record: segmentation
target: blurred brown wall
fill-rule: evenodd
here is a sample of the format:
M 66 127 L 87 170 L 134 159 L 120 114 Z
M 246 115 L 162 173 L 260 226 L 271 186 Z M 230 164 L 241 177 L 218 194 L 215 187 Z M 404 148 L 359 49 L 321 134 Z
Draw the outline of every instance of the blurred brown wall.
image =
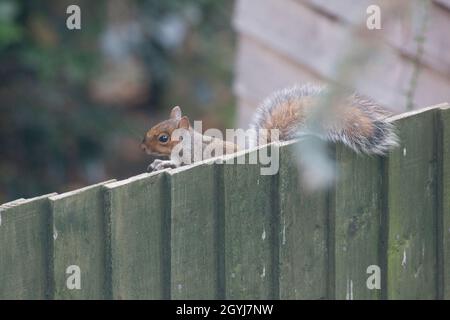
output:
M 336 67 L 339 60 L 351 48 L 352 42 L 350 35 L 356 25 L 365 27 L 367 15 L 366 10 L 369 5 L 378 4 L 381 9 L 382 30 L 367 30 L 364 35 L 368 40 L 379 39 L 382 47 L 381 52 L 369 67 L 358 72 L 354 86 L 359 91 L 370 96 L 395 112 L 405 111 L 407 107 L 418 108 L 450 100 L 450 0 L 434 0 L 426 11 L 414 1 L 404 1 L 405 7 L 397 6 L 397 11 L 389 15 L 386 7 L 394 2 L 366 0 L 341 0 L 337 1 L 321 0 L 237 0 L 234 16 L 234 26 L 238 34 L 238 46 L 235 69 L 234 91 L 237 97 L 239 109 L 239 126 L 246 127 L 253 110 L 264 97 L 276 89 L 297 83 L 311 82 L 316 83 L 338 81 Z M 418 47 L 417 36 L 422 22 L 420 9 L 428 14 L 427 24 L 423 32 L 425 40 L 420 62 L 416 61 Z

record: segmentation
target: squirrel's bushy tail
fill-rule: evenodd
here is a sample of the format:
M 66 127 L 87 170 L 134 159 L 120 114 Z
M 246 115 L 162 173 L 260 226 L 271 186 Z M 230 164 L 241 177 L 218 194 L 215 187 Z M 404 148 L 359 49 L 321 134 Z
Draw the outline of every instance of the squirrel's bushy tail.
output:
M 281 90 L 276 92 L 264 101 L 257 111 L 249 128 L 257 131 L 257 139 L 259 135 L 259 129 L 279 129 L 279 140 L 284 141 L 299 138 L 305 135 L 317 134 L 329 141 L 343 143 L 358 153 L 375 154 L 383 155 L 398 144 L 398 140 L 393 124 L 389 122 L 388 118 L 391 114 L 368 98 L 355 94 L 349 96 L 338 106 L 331 108 L 327 114 L 321 115 L 315 124 L 319 128 L 311 128 L 311 116 L 321 97 L 326 93 L 325 88 L 320 86 L 306 85 Z M 257 145 L 255 140 L 250 145 Z

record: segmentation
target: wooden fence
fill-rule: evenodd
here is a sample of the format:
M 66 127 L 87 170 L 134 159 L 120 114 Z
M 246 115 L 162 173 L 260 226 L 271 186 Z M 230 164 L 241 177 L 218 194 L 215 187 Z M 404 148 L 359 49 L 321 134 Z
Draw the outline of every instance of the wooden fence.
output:
M 385 158 L 358 156 L 340 144 L 333 148 L 339 177 L 333 190 L 308 193 L 299 181 L 293 153 L 294 143 L 279 144 L 280 169 L 277 175 L 263 176 L 259 174 L 260 165 L 224 165 L 203 163 L 153 174 L 143 174 L 123 181 L 103 183 L 60 195 L 55 194 L 27 200 L 22 199 L 0 206 L 0 299 L 7 299 L 277 299 L 421 299 L 450 298 L 450 105 L 441 105 L 396 117 L 402 145 Z M 80 267 L 81 289 L 68 289 L 67 283 L 73 271 L 72 266 Z M 366 286 L 369 279 L 377 265 L 381 271 L 381 289 Z

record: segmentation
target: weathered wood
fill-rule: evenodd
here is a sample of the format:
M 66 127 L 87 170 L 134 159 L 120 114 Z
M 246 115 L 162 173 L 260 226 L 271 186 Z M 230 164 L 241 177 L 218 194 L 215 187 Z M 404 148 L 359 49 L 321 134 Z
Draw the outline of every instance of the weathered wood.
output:
M 389 43 L 411 57 L 415 57 L 417 53 L 417 31 L 420 30 L 420 24 L 422 23 L 423 3 L 419 5 L 420 1 L 403 1 L 404 4 L 409 5 L 411 12 L 403 17 L 395 15 L 389 20 L 387 14 L 388 10 L 387 6 L 392 6 L 392 2 L 384 0 L 361 0 L 357 1 L 349 0 L 334 1 L 320 0 L 301 0 L 304 2 L 340 19 L 346 23 L 357 24 L 365 24 L 368 16 L 366 9 L 371 5 L 377 5 L 381 8 L 382 29 L 372 32 L 382 36 Z M 421 60 L 430 67 L 449 76 L 450 72 L 450 39 L 444 30 L 450 30 L 450 11 L 434 4 L 429 7 L 429 16 L 425 36 L 424 50 Z M 450 3 L 448 0 L 441 0 L 442 4 L 446 1 Z
M 327 234 L 328 228 L 328 191 L 309 191 L 302 185 L 296 154 L 299 147 L 296 143 L 287 143 L 280 148 L 279 192 L 280 220 L 279 234 L 280 244 L 279 254 L 280 272 L 279 287 L 280 299 L 326 299 L 329 275 L 328 266 Z
M 381 290 L 371 286 L 371 290 L 367 285 L 367 280 L 374 272 L 373 268 L 382 268 L 382 262 L 379 254 L 381 240 L 380 236 L 382 216 L 382 201 L 384 194 L 382 188 L 382 167 L 380 158 L 360 155 L 339 143 L 336 147 L 336 161 L 338 178 L 334 194 L 334 198 L 335 252 L 335 298 L 348 300 L 377 299 L 381 297 Z M 371 280 L 371 285 L 375 284 Z
M 104 216 L 104 191 L 102 183 L 82 189 L 50 197 L 53 225 L 53 257 L 54 299 L 107 299 L 106 252 L 106 228 Z M 67 284 L 68 277 L 75 271 L 67 268 L 77 266 L 80 271 L 80 289 L 69 288 Z
M 235 79 L 233 89 L 238 98 L 238 112 L 239 128 L 247 128 L 258 105 L 268 96 L 276 90 L 296 84 L 309 83 L 319 84 L 324 82 L 319 77 L 306 69 L 277 53 L 277 52 L 262 44 L 253 38 L 241 35 L 238 48 L 235 71 Z M 278 76 L 274 77 L 275 73 Z
M 298 64 L 306 66 L 322 77 L 329 80 L 339 80 L 336 67 L 340 63 L 342 58 L 348 56 L 349 48 L 356 48 L 352 51 L 359 50 L 356 42 L 363 41 L 368 45 L 367 38 L 356 38 L 349 41 L 349 29 L 341 23 L 330 19 L 294 0 L 279 1 L 275 0 L 246 0 L 237 2 L 234 24 L 239 33 L 254 38 Z M 381 43 L 376 59 L 372 59 L 367 67 L 360 66 L 354 80 L 356 90 L 373 98 L 382 104 L 390 107 L 399 112 L 405 109 L 408 102 L 408 98 L 405 93 L 409 90 L 414 69 L 413 61 L 405 58 L 401 53 L 389 46 Z M 418 78 L 418 90 L 423 87 L 427 89 L 413 95 L 413 105 L 428 105 L 448 100 L 449 96 L 450 81 L 444 76 L 432 71 L 428 68 L 422 68 Z
M 50 195 L 27 200 L 19 199 L 0 206 L 0 299 L 89 299 L 94 298 L 139 299 L 183 298 L 188 299 L 270 299 L 274 298 L 291 299 L 419 299 L 450 298 L 450 160 L 450 105 L 444 104 L 394 117 L 400 138 L 400 145 L 385 158 L 359 156 L 340 144 L 334 148 L 339 178 L 332 192 L 308 193 L 298 176 L 294 151 L 302 142 L 286 142 L 274 145 L 274 151 L 280 151 L 280 171 L 274 175 L 261 175 L 260 169 L 265 165 L 233 164 L 210 165 L 206 162 L 152 174 L 145 174 L 122 181 L 96 185 L 58 196 Z M 81 290 L 68 290 L 66 269 L 70 264 L 81 267 Z M 381 267 L 382 290 L 369 290 L 367 283 L 369 266 Z M 258 152 L 266 152 L 267 146 L 255 150 L 228 156 L 224 160 L 248 160 Z
M 227 299 L 272 299 L 278 297 L 278 222 L 277 175 L 260 175 L 261 165 L 224 164 L 224 204 L 225 226 L 225 287 Z M 259 151 L 253 151 L 246 154 L 241 154 L 231 158 L 240 161 L 244 159 L 248 163 L 249 155 L 253 155 Z M 261 148 L 259 152 L 266 152 L 266 148 Z
M 221 182 L 221 165 L 216 166 L 210 163 L 203 164 L 176 169 L 169 172 L 171 192 L 171 299 L 212 299 L 223 298 L 223 242 L 219 238 L 221 234 L 219 228 L 224 228 L 222 220 L 223 209 L 221 201 L 223 189 L 220 188 Z
M 244 33 L 239 39 L 239 43 L 235 71 L 234 91 L 241 98 L 259 103 L 267 96 L 276 90 L 295 84 L 300 84 L 310 82 L 317 83 L 321 83 L 321 77 L 289 59 L 269 47 L 264 45 L 256 39 L 246 36 Z
M 438 230 L 440 245 L 438 252 L 439 266 L 441 268 L 438 280 L 441 290 L 439 298 L 450 299 L 450 105 L 448 105 L 442 107 L 439 114 L 439 122 L 440 136 L 438 148 L 439 156 L 439 164 L 440 168 L 438 180 L 439 184 L 439 212 L 440 214 L 438 222 L 439 229 Z
M 4 211 L 9 208 L 15 206 L 21 202 L 25 201 L 27 199 L 21 198 L 15 200 L 5 203 L 4 202 L 1 206 L 0 204 L 0 210 Z
M 255 39 L 269 48 L 298 64 L 310 67 L 314 72 L 323 76 L 328 79 L 334 68 L 333 61 L 337 53 L 326 48 L 338 47 L 338 43 L 342 43 L 346 35 L 342 28 L 335 28 L 334 24 L 314 14 L 304 6 L 291 0 L 286 1 L 266 0 L 247 0 L 245 1 L 237 1 L 234 19 L 234 26 L 240 34 Z M 309 41 L 314 33 L 314 42 Z
M 109 221 L 110 243 L 110 251 L 109 262 L 110 266 L 111 298 L 116 299 L 167 299 L 171 296 L 169 291 L 170 285 L 170 190 L 167 184 L 165 173 L 144 174 L 130 179 L 105 185 L 107 191 L 105 196 L 107 217 Z
M 390 157 L 387 159 L 388 187 L 388 276 L 387 299 L 433 299 L 437 298 L 436 277 L 437 266 L 436 215 L 436 182 L 437 176 L 435 132 L 437 110 L 434 108 L 395 117 L 401 143 L 399 147 L 390 153 Z
M 2 206 L 0 212 L 0 299 L 47 299 L 52 297 L 51 262 L 51 240 L 52 234 L 49 203 L 47 195 L 27 200 L 20 199 Z

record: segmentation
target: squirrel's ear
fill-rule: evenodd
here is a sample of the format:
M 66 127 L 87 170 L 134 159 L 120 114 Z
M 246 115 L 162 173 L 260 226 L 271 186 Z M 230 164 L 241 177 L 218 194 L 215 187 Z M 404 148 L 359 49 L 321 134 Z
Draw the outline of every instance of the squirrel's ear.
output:
M 178 126 L 178 128 L 188 129 L 190 128 L 190 124 L 189 119 L 187 116 L 183 116 L 179 121 Z
M 173 119 L 181 119 L 182 115 L 182 112 L 180 107 L 179 106 L 175 106 L 175 108 L 174 106 L 170 113 L 170 118 Z

